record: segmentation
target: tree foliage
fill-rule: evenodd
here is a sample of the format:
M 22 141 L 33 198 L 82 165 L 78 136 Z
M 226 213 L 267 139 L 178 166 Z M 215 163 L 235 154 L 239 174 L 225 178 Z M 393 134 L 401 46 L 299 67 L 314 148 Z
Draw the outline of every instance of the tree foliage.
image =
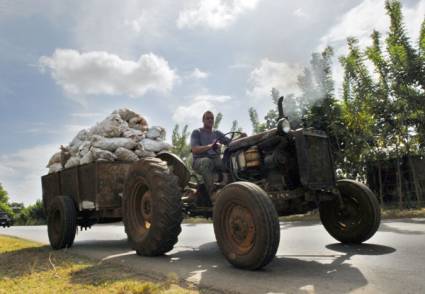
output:
M 43 205 L 41 200 L 37 200 L 34 204 L 30 205 L 28 207 L 24 207 L 16 216 L 15 219 L 15 224 L 22 225 L 39 225 L 46 224 L 46 217 L 44 212 Z
M 7 192 L 3 187 L 1 183 L 0 184 L 0 210 L 7 213 L 9 215 L 13 217 L 14 215 L 13 211 L 10 206 L 9 203 L 9 196 Z

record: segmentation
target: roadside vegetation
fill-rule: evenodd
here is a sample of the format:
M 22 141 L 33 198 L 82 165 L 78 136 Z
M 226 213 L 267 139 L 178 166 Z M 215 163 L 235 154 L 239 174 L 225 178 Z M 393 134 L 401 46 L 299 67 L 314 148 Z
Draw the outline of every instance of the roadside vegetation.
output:
M 301 94 L 284 93 L 284 111 L 291 122 L 292 128 L 309 127 L 324 131 L 328 134 L 333 151 L 338 177 L 355 179 L 368 184 L 374 191 L 381 203 L 396 203 L 399 209 L 419 208 L 425 204 L 425 178 L 421 172 L 425 166 L 425 18 L 418 29 L 419 35 L 418 41 L 410 39 L 404 24 L 401 2 L 397 0 L 385 0 L 386 15 L 390 24 L 385 35 L 377 31 L 370 31 L 370 42 L 368 47 L 362 47 L 358 39 L 354 37 L 347 38 L 347 54 L 343 56 L 334 56 L 334 50 L 330 47 L 324 48 L 322 52 L 312 53 L 310 64 L 298 78 L 298 84 Z M 275 127 L 277 115 L 277 107 L 268 111 L 263 120 L 259 118 L 257 110 L 251 106 L 248 112 L 252 125 L 252 133 L 258 133 Z M 177 124 L 173 133 L 174 152 L 184 159 L 191 157 L 188 145 L 190 134 L 185 125 L 181 130 Z M 342 89 L 336 89 L 332 70 L 336 58 L 343 69 Z M 272 100 L 276 107 L 280 94 L 278 89 L 272 88 L 271 92 Z M 238 122 L 234 120 L 232 130 L 238 130 Z M 377 182 L 373 188 L 370 178 Z M 222 114 L 216 127 L 224 119 Z
M 146 278 L 142 277 L 123 266 L 105 262 L 101 262 L 73 255 L 66 251 L 52 251 L 49 247 L 33 242 L 11 237 L 0 236 L 0 293 L 100 293 L 174 293 L 178 294 L 191 293 L 199 293 L 195 290 L 182 288 L 175 279 L 170 277 L 167 281 L 161 282 L 146 281 Z

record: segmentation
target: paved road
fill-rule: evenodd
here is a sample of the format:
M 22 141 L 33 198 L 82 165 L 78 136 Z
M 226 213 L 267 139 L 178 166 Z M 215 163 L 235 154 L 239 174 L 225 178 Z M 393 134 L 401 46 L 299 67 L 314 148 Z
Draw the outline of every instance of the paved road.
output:
M 229 291 L 245 293 L 425 293 L 425 219 L 408 219 L 395 221 L 384 221 L 377 234 L 365 244 L 357 246 L 348 246 L 340 244 L 330 237 L 320 224 L 316 222 L 281 223 L 281 239 L 277 257 L 264 269 L 256 272 L 239 270 L 229 265 L 221 254 L 216 244 L 211 224 L 185 225 L 174 250 L 165 256 L 153 258 L 141 257 L 128 249 L 125 233 L 121 224 L 111 225 L 98 225 L 87 231 L 79 232 L 71 252 L 119 263 L 124 263 L 135 271 L 151 277 L 164 276 L 173 276 L 199 285 L 203 288 L 224 292 Z M 8 234 L 47 243 L 46 226 L 16 227 L 0 230 L 0 234 Z

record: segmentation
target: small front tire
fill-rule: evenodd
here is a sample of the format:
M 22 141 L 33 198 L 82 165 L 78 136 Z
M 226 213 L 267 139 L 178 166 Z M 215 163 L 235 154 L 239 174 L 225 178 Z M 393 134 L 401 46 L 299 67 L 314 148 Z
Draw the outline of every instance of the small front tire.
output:
M 376 197 L 373 193 L 366 185 L 352 180 L 345 179 L 337 182 L 337 187 L 341 195 L 343 203 L 343 208 L 341 209 L 339 201 L 337 198 L 331 201 L 327 201 L 320 203 L 320 216 L 322 223 L 329 234 L 337 240 L 343 243 L 354 243 L 359 244 L 371 238 L 376 232 L 380 224 L 381 214 L 379 204 Z

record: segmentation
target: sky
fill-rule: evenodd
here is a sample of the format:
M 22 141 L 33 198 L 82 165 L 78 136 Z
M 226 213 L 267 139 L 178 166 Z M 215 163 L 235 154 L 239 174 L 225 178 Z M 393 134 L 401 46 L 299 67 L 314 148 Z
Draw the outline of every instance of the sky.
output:
M 68 144 L 79 130 L 91 127 L 116 109 L 129 108 L 144 116 L 151 126 L 158 125 L 166 128 L 169 141 L 174 124 L 188 124 L 190 129 L 201 127 L 201 114 L 207 109 L 224 114 L 220 130 L 229 130 L 233 120 L 237 120 L 246 132 L 252 132 L 247 109 L 255 107 L 261 119 L 272 108 L 271 89 L 276 88 L 284 95 L 299 93 L 297 77 L 308 64 L 312 53 L 317 52 L 329 45 L 334 47 L 336 56 L 333 68 L 337 94 L 341 91 L 342 70 L 336 58 L 346 53 L 345 39 L 350 36 L 359 38 L 361 47 L 368 46 L 373 28 L 385 33 L 389 23 L 384 8 L 384 0 L 309 0 L 287 1 L 263 0 L 185 0 L 181 1 L 89 0 L 0 0 L 0 182 L 13 201 L 30 204 L 41 198 L 41 176 L 47 173 L 46 163 L 60 146 Z M 425 0 L 402 0 L 406 29 L 412 41 L 417 42 L 420 25 L 425 15 Z

